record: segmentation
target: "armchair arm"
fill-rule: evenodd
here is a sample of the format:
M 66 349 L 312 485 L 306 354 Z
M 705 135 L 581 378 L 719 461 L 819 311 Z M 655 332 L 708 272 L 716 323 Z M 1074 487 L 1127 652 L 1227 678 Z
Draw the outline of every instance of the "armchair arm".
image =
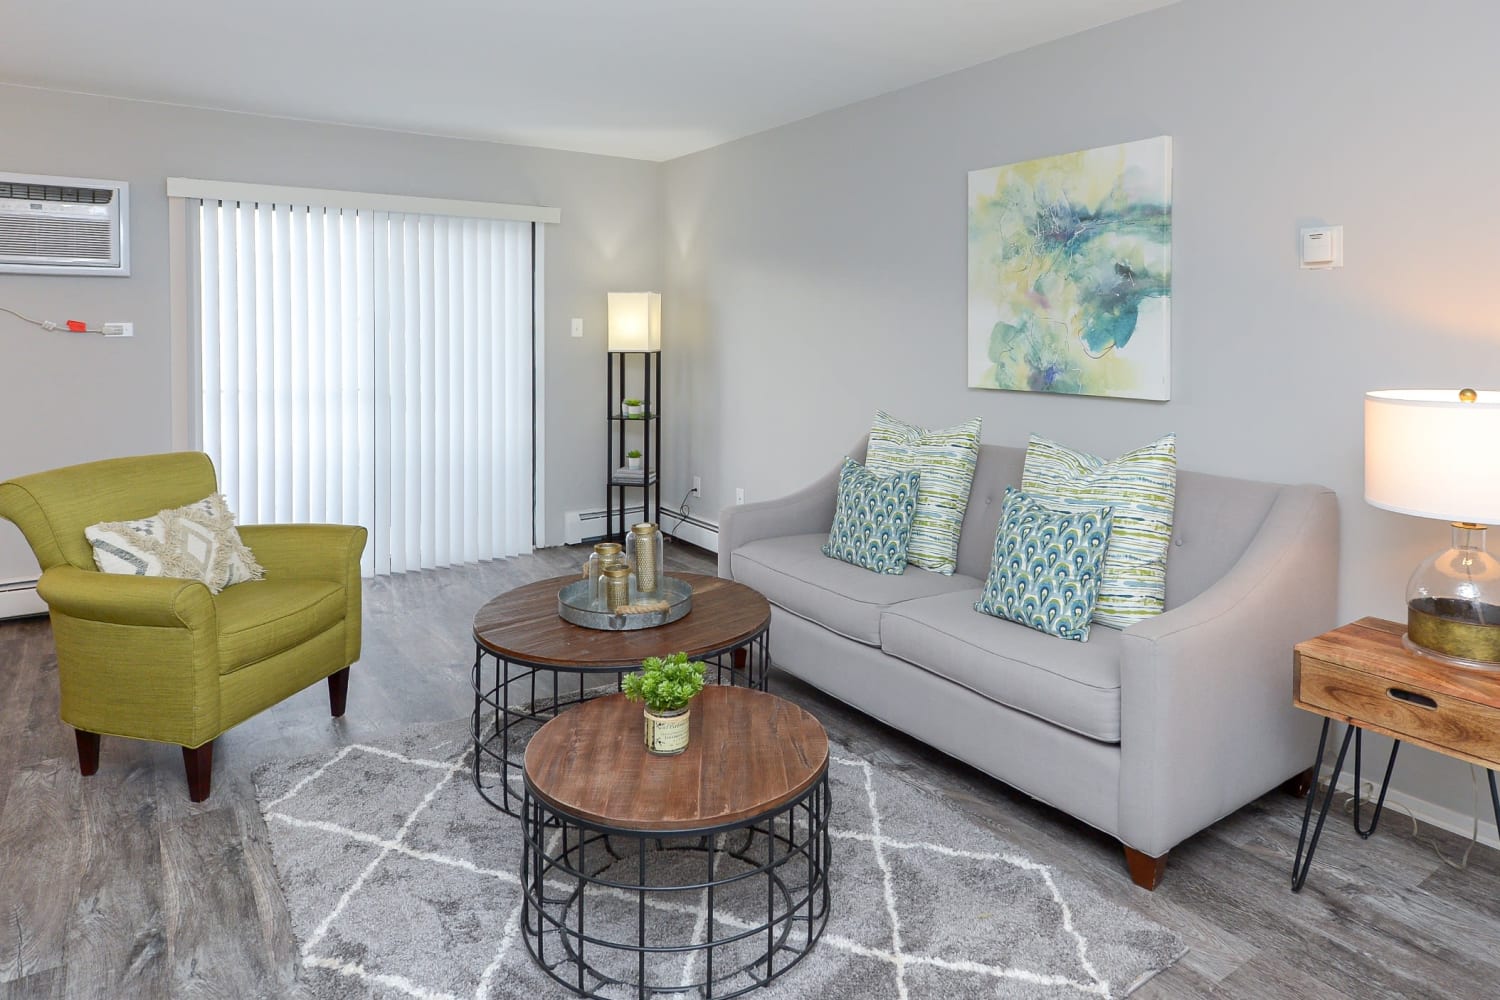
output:
M 1283 487 L 1261 527 L 1235 566 L 1213 586 L 1182 606 L 1125 629 L 1121 667 L 1120 840 L 1154 858 L 1165 854 L 1176 844 L 1262 794 L 1309 765 L 1316 719 L 1291 707 L 1293 644 L 1332 627 L 1336 613 L 1339 535 L 1336 496 L 1325 488 L 1312 486 Z
M 718 542 L 718 575 L 722 578 L 731 579 L 731 556 L 736 549 L 750 542 L 765 538 L 826 531 L 831 527 L 842 463 L 808 486 L 791 494 L 768 501 L 727 507 L 720 514 Z M 848 452 L 849 457 L 862 462 L 866 455 L 867 439 L 863 439 Z
M 362 643 L 362 602 L 361 557 L 369 535 L 365 527 L 357 525 L 315 524 L 244 525 L 238 529 L 242 539 L 265 570 L 267 579 L 298 578 L 321 579 L 343 585 L 346 597 L 346 610 L 344 618 L 345 664 L 352 664 L 359 659 Z
M 62 564 L 45 570 L 38 584 L 39 595 L 48 603 L 56 646 L 61 694 L 60 715 L 66 723 L 85 731 L 198 746 L 220 734 L 220 714 L 216 608 L 208 588 L 198 581 L 107 574 Z
M 44 571 L 38 583 L 38 593 L 52 611 L 75 619 L 126 626 L 171 627 L 213 630 L 215 623 L 215 612 L 212 595 L 200 581 L 161 577 L 147 577 L 91 571 L 63 564 Z
M 342 584 L 352 579 L 357 584 L 359 577 L 359 563 L 367 538 L 366 528 L 357 525 L 317 524 L 241 525 L 238 530 L 242 540 L 249 547 L 269 578 L 285 577 L 323 579 Z

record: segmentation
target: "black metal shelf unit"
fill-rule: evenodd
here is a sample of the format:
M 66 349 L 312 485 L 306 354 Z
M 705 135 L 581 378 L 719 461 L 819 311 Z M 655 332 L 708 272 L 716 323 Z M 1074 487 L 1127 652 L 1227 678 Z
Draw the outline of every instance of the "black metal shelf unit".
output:
M 628 514 L 632 489 L 641 492 L 642 520 L 660 523 L 660 490 L 661 418 L 656 397 L 661 385 L 660 351 L 611 351 L 607 353 L 606 492 L 606 539 L 623 540 L 628 527 Z M 642 357 L 642 400 L 644 415 L 637 417 L 624 417 L 622 405 L 626 397 L 627 358 Z M 638 481 L 631 475 L 622 475 L 627 451 L 637 447 L 642 453 L 642 467 Z M 635 425 L 642 429 L 638 436 L 631 429 Z

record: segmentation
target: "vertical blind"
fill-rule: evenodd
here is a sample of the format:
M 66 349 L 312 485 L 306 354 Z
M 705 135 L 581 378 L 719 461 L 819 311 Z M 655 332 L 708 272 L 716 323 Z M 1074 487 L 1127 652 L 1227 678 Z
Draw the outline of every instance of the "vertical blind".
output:
M 201 423 L 202 446 L 217 462 L 224 492 L 243 523 L 298 522 L 360 523 L 371 531 L 362 567 L 366 575 L 436 567 L 527 552 L 532 546 L 532 227 L 531 223 L 262 203 L 203 201 L 198 214 Z

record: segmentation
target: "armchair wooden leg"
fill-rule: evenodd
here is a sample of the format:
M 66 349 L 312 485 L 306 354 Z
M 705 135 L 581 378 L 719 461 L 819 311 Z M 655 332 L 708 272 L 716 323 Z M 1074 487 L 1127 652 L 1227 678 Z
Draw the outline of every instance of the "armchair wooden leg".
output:
M 75 729 L 75 736 L 79 761 L 80 774 L 84 776 L 90 776 L 96 773 L 98 766 L 101 734 Z
M 342 717 L 345 713 L 350 671 L 349 666 L 327 677 L 331 714 L 332 718 Z
M 1312 787 L 1317 769 L 1310 767 L 1289 779 L 1280 786 L 1282 791 L 1296 799 L 1305 799 Z
M 196 748 L 183 747 L 182 751 L 191 802 L 203 802 L 210 796 L 213 753 L 213 741 Z
M 1168 855 L 1164 854 L 1159 857 L 1152 857 L 1123 844 L 1125 857 L 1131 879 L 1137 885 L 1151 892 L 1159 885 L 1166 866 Z

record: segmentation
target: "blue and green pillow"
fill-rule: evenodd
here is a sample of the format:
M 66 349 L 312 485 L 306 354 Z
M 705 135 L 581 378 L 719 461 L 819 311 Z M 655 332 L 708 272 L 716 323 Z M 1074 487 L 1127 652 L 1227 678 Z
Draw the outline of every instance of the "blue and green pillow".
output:
M 1086 504 L 1113 508 L 1113 526 L 1094 619 L 1099 624 L 1122 628 L 1161 613 L 1164 609 L 1167 554 L 1172 535 L 1176 476 L 1175 435 L 1169 434 L 1110 461 L 1032 435 L 1025 456 L 1021 487 L 1024 492 L 1052 505 Z
M 877 411 L 870 432 L 865 468 L 881 476 L 915 469 L 921 476 L 907 559 L 910 564 L 948 576 L 955 572 L 960 535 L 978 458 L 981 418 L 976 417 L 952 427 L 928 430 L 896 418 L 883 411 Z
M 1062 638 L 1087 642 L 1095 610 L 1102 570 L 1110 543 L 1113 512 L 1109 506 L 1050 505 L 1015 488 L 1007 486 L 989 574 L 975 609 Z
M 899 575 L 905 572 L 920 475 L 917 471 L 898 472 L 888 476 L 877 476 L 847 456 L 840 473 L 835 515 L 828 539 L 821 549 L 824 555 L 879 573 Z

